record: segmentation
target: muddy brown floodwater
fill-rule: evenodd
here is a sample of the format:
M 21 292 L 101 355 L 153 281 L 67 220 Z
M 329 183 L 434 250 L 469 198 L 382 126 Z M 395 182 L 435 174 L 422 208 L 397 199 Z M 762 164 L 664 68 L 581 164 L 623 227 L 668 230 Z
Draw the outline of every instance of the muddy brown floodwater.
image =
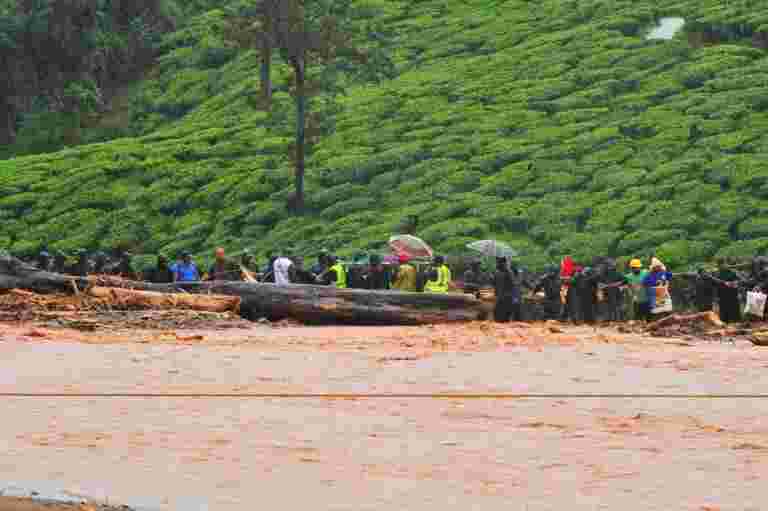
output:
M 768 498 L 768 399 L 572 398 L 502 400 L 480 399 L 306 399 L 74 398 L 4 398 L 0 435 L 0 481 L 29 488 L 38 486 L 150 509 L 239 510 L 264 504 L 281 509 L 344 510 L 594 510 L 598 509 L 687 510 L 732 510 L 765 509 Z M 114 329 L 87 333 L 20 323 L 0 325 L 0 392 L 127 393 L 326 393 L 586 393 L 721 394 L 768 393 L 768 351 L 745 342 L 680 342 L 605 329 L 546 325 L 473 325 L 400 328 L 254 326 L 249 329 L 171 332 Z

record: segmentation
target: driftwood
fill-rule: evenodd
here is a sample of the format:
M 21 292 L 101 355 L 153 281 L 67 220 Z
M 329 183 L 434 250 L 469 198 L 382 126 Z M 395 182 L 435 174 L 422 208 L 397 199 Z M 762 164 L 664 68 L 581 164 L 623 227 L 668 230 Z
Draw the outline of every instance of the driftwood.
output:
M 711 311 L 701 313 L 684 315 L 678 314 L 671 315 L 654 322 L 647 327 L 653 331 L 669 327 L 683 325 L 690 325 L 694 324 L 702 326 L 706 328 L 724 328 L 726 325 L 720 319 L 716 313 Z
M 163 284 L 131 281 L 113 277 L 73 277 L 40 271 L 9 256 L 0 256 L 0 289 L 22 288 L 42 293 L 51 292 L 72 293 L 75 285 L 81 291 L 91 293 L 100 287 L 161 293 L 191 293 L 195 295 L 223 295 L 241 298 L 240 313 L 250 319 L 268 318 L 273 319 L 293 318 L 302 321 L 343 323 L 398 324 L 422 324 L 469 321 L 477 320 L 485 314 L 480 301 L 470 295 L 458 293 L 438 294 L 359 290 L 307 285 L 280 286 L 248 282 L 202 282 Z M 139 299 L 140 294 L 121 294 L 127 299 Z M 117 291 L 108 291 L 117 296 Z
M 111 303 L 124 307 L 147 309 L 171 309 L 176 308 L 207 312 L 239 312 L 241 300 L 239 296 L 196 295 L 177 293 L 165 293 L 116 288 L 98 287 L 92 287 L 87 292 L 92 296 L 108 300 Z

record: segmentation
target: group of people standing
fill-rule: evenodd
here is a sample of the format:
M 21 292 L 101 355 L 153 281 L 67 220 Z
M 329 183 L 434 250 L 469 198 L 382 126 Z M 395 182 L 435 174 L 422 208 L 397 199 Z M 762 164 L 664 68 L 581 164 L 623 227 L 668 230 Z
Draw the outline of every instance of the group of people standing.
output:
M 398 255 L 397 265 L 384 264 L 382 257 L 376 254 L 371 255 L 366 263 L 343 264 L 336 255 L 323 251 L 318 257 L 317 261 L 310 269 L 305 269 L 302 256 L 293 256 L 290 252 L 271 258 L 262 274 L 262 281 L 282 286 L 294 284 L 307 284 L 333 286 L 339 289 L 348 289 L 390 290 L 407 292 L 448 293 L 453 274 L 442 256 L 436 256 L 428 266 L 418 267 L 407 254 Z
M 455 281 L 444 256 L 435 256 L 431 262 L 416 261 L 403 253 L 385 264 L 381 256 L 373 254 L 364 262 L 343 263 L 336 255 L 322 250 L 313 266 L 306 269 L 303 258 L 287 250 L 277 255 L 268 254 L 268 263 L 260 269 L 250 251 L 244 251 L 237 260 L 228 259 L 223 248 L 216 248 L 212 265 L 205 271 L 200 270 L 188 252 L 182 252 L 173 264 L 162 254 L 153 267 L 137 272 L 131 267 L 131 254 L 117 249 L 110 257 L 101 252 L 92 255 L 79 250 L 75 264 L 69 265 L 62 254 L 51 255 L 44 249 L 31 261 L 43 270 L 84 276 L 90 274 L 110 274 L 157 283 L 192 282 L 205 280 L 266 282 L 282 286 L 301 284 L 333 286 L 340 289 L 346 288 L 431 293 L 464 292 L 482 296 L 495 295 L 494 318 L 500 322 L 523 320 L 526 290 L 531 295 L 543 294 L 543 314 L 546 318 L 591 323 L 599 317 L 610 322 L 630 319 L 651 320 L 655 315 L 672 311 L 670 287 L 673 275 L 657 257 L 651 257 L 647 269 L 639 258 L 630 260 L 627 271 L 621 273 L 613 259 L 595 258 L 592 266 L 579 265 L 569 257 L 564 258 L 560 266 L 550 266 L 541 274 L 531 274 L 507 257 L 497 257 L 495 271 L 485 272 L 479 259 L 472 261 L 460 280 Z M 756 256 L 749 271 L 738 271 L 724 258 L 718 259 L 715 271 L 700 266 L 697 272 L 678 275 L 694 279 L 693 306 L 701 312 L 717 309 L 724 322 L 741 321 L 746 290 L 768 294 L 768 257 Z

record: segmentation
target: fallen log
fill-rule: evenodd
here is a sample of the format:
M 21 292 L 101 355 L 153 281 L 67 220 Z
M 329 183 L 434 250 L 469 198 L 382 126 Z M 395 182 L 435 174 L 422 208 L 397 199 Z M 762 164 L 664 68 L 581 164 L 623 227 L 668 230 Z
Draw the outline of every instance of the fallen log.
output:
M 306 322 L 362 323 L 373 324 L 423 324 L 474 321 L 485 315 L 480 301 L 470 295 L 458 293 L 437 294 L 349 289 L 337 289 L 333 287 L 304 285 L 279 286 L 272 284 L 241 282 L 203 282 L 181 284 L 182 288 L 191 293 L 211 293 L 238 296 L 244 299 L 240 309 L 251 319 L 266 317 L 270 319 L 292 318 Z
M 473 321 L 481 318 L 488 312 L 483 310 L 482 303 L 471 295 L 460 293 L 436 294 L 340 289 L 328 286 L 297 285 L 285 286 L 248 282 L 204 282 L 161 284 L 131 281 L 112 277 L 93 276 L 85 278 L 42 272 L 9 256 L 0 256 L 0 289 L 26 289 L 42 293 L 58 292 L 71 294 L 74 289 L 72 282 L 84 293 L 100 287 L 138 291 L 146 291 L 184 296 L 184 292 L 194 295 L 223 295 L 241 298 L 240 313 L 249 319 L 276 319 L 291 318 L 301 321 L 310 322 L 389 324 L 422 324 Z M 122 294 L 126 298 L 143 296 Z
M 75 285 L 79 289 L 85 289 L 88 285 L 88 280 L 84 278 L 42 271 L 8 255 L 2 254 L 0 258 L 0 289 L 8 290 L 15 289 L 24 289 L 41 293 L 61 292 L 66 293 L 72 293 Z
M 207 312 L 239 312 L 241 298 L 237 296 L 199 295 L 175 293 L 166 293 L 128 289 L 99 287 L 89 288 L 88 293 L 92 296 L 106 300 L 108 303 L 127 308 L 152 309 L 172 309 L 176 308 Z

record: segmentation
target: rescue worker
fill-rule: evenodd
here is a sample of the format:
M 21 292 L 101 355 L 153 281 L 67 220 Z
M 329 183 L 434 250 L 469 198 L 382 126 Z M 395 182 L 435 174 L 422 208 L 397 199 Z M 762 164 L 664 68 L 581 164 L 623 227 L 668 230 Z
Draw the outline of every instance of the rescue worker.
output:
M 629 261 L 630 272 L 624 275 L 628 284 L 631 300 L 631 305 L 630 314 L 634 320 L 647 320 L 650 316 L 650 310 L 648 307 L 648 297 L 642 283 L 647 274 L 643 269 L 642 261 L 636 258 Z
M 220 247 L 215 250 L 215 260 L 208 272 L 205 280 L 216 281 L 238 281 L 242 280 L 241 270 L 227 259 L 224 249 Z
M 372 290 L 385 290 L 390 288 L 390 278 L 388 272 L 382 263 L 381 255 L 376 254 L 372 254 L 369 259 L 369 263 L 368 268 L 364 276 L 364 288 Z
M 241 255 L 240 264 L 245 270 L 250 271 L 256 267 L 255 261 L 253 255 L 251 251 L 246 248 Z
M 290 268 L 290 279 L 292 283 L 297 284 L 311 285 L 316 284 L 316 279 L 313 273 L 305 268 L 304 263 L 304 258 L 300 256 L 293 257 L 293 264 Z
M 38 255 L 36 259 L 36 264 L 38 268 L 43 271 L 51 271 L 51 256 L 47 250 L 43 249 Z
M 174 283 L 174 274 L 170 267 L 169 268 L 168 260 L 165 256 L 159 255 L 157 259 L 157 263 L 156 267 L 150 269 L 145 272 L 147 281 L 153 283 Z
M 181 253 L 182 261 L 176 265 L 174 273 L 174 282 L 196 282 L 200 280 L 200 274 L 197 267 L 193 261 L 190 253 L 185 251 Z
M 326 277 L 325 278 L 328 285 L 332 285 L 339 289 L 347 289 L 347 275 L 346 270 L 339 260 L 335 255 L 331 255 L 329 258 L 330 267 L 326 273 Z
M 465 293 L 473 294 L 479 297 L 480 290 L 489 286 L 489 276 L 482 271 L 481 261 L 476 259 L 470 263 L 469 269 L 464 274 L 463 280 L 464 282 L 464 289 Z
M 410 262 L 410 258 L 407 254 L 402 254 L 398 257 L 399 265 L 396 275 L 392 284 L 392 288 L 398 291 L 409 292 L 417 292 L 417 272 L 415 267 Z
M 118 254 L 118 262 L 116 268 L 116 273 L 120 276 L 124 278 L 133 280 L 136 279 L 136 273 L 131 263 L 131 254 L 126 251 L 120 250 Z
M 739 283 L 741 279 L 736 272 L 727 267 L 727 262 L 725 258 L 717 258 L 718 270 L 713 277 L 718 286 L 717 291 L 719 302 L 720 316 L 722 320 L 727 323 L 732 323 L 741 321 L 741 311 L 739 299 Z
M 452 279 L 451 271 L 445 263 L 444 257 L 439 255 L 434 257 L 433 262 L 433 269 L 430 274 L 430 279 L 425 283 L 424 292 L 429 293 L 439 293 L 437 294 L 447 293 L 449 289 L 449 285 Z
M 667 268 L 657 259 L 653 257 L 650 272 L 643 278 L 642 284 L 646 291 L 648 303 L 648 317 L 650 318 L 658 304 L 657 299 L 657 288 L 664 287 L 668 287 L 673 275 L 665 269 Z
M 52 271 L 58 273 L 64 273 L 66 265 L 66 257 L 64 253 L 58 251 L 55 255 L 53 260 L 53 264 L 51 270 Z
M 242 280 L 250 282 L 257 282 L 257 275 L 255 271 L 257 265 L 251 252 L 246 248 L 241 255 L 239 267 L 240 269 Z
M 578 313 L 578 320 L 591 324 L 596 321 L 597 288 L 599 276 L 594 273 L 591 267 L 587 267 L 582 270 L 577 272 L 572 280 L 572 284 L 576 297 Z
M 326 249 L 322 249 L 319 254 L 316 263 L 312 266 L 310 270 L 316 277 L 324 274 L 329 267 L 328 260 L 328 252 Z
M 542 290 L 545 296 L 544 311 L 546 319 L 551 319 L 553 320 L 561 318 L 562 302 L 562 284 L 560 274 L 560 270 L 555 266 L 548 266 L 545 270 L 545 272 L 533 289 L 534 294 Z
M 102 274 L 107 273 L 107 266 L 109 262 L 107 256 L 104 252 L 100 251 L 95 255 L 94 260 L 94 272 L 97 274 Z
M 276 258 L 272 266 L 271 272 L 273 276 L 275 285 L 286 286 L 292 283 L 291 278 L 292 267 L 294 263 L 290 257 L 291 250 L 286 250 L 285 255 L 281 255 L 280 257 Z
M 83 249 L 79 249 L 77 252 L 78 256 L 77 263 L 76 261 L 73 273 L 78 276 L 82 277 L 86 277 L 91 271 L 91 262 L 87 252 Z
M 695 281 L 695 305 L 698 312 L 704 312 L 713 311 L 717 287 L 716 283 L 711 274 L 707 273 L 703 267 L 697 269 L 697 275 Z
M 494 320 L 497 322 L 522 321 L 522 281 L 521 276 L 517 268 L 511 268 L 506 257 L 497 257 L 496 270 L 494 277 L 494 284 L 496 299 L 496 305 L 494 311 Z
M 601 287 L 605 297 L 606 321 L 620 321 L 624 320 L 623 307 L 624 302 L 623 297 L 623 287 L 627 286 L 629 282 L 625 276 L 617 271 L 615 260 L 607 264 L 604 274 L 600 278 Z
M 272 251 L 268 251 L 266 255 L 267 259 L 267 264 L 264 268 L 262 273 L 263 275 L 262 282 L 269 283 L 275 283 L 274 264 L 279 257 L 276 257 Z

